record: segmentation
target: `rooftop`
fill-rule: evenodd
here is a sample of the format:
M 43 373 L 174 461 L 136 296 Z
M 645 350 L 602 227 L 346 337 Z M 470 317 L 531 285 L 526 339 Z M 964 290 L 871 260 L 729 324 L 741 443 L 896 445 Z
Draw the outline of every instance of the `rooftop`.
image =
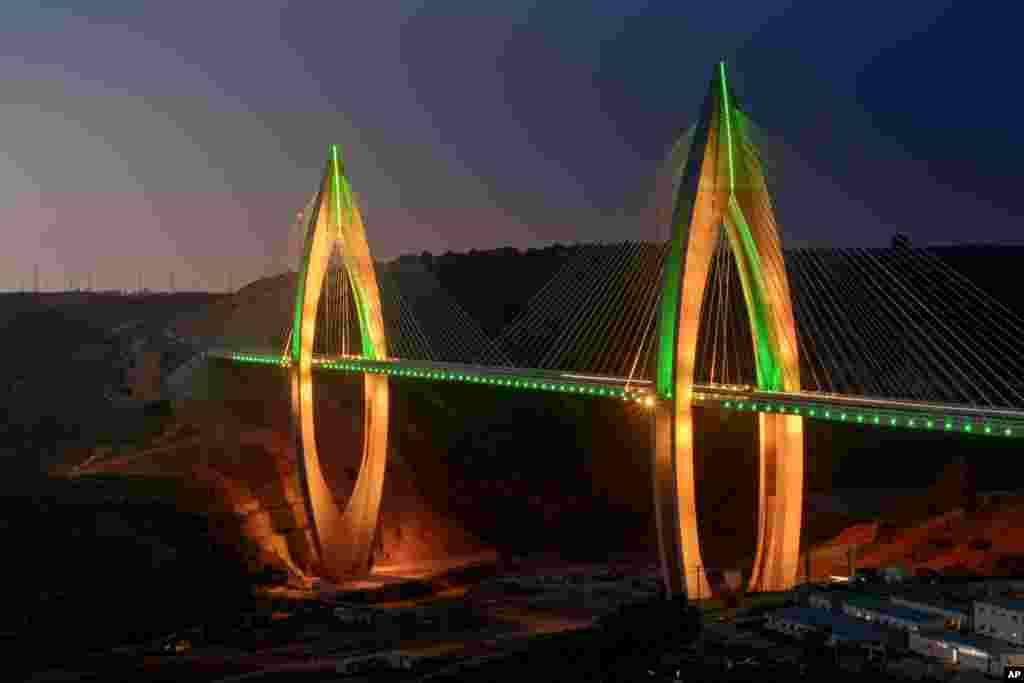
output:
M 825 597 L 832 599 L 837 598 L 841 600 L 845 600 L 849 598 L 859 597 L 863 596 L 863 594 L 839 588 L 825 586 L 811 592 L 811 595 Z
M 976 599 L 978 604 L 984 604 L 993 605 L 1004 609 L 1016 611 L 1024 611 L 1024 599 L 1018 599 L 998 597 L 985 597 Z
M 961 615 L 968 616 L 971 612 L 972 606 L 970 601 L 951 599 L 940 594 L 929 592 L 908 592 L 904 593 L 891 595 L 891 600 L 902 600 L 907 602 L 921 605 L 925 605 Z M 913 609 L 913 604 L 909 606 Z
M 831 627 L 833 634 L 844 639 L 865 640 L 884 640 L 887 636 L 886 631 L 879 627 L 845 615 L 837 614 L 824 610 L 797 606 L 785 608 L 772 612 L 767 616 L 808 625 L 817 628 Z
M 936 621 L 936 616 L 913 608 L 895 604 L 887 600 L 871 596 L 856 595 L 850 598 L 844 598 L 845 603 L 858 608 L 882 614 L 905 621 L 917 623 L 930 623 Z
M 1024 654 L 1024 649 L 1006 641 L 978 634 L 964 634 L 948 631 L 921 635 L 931 640 L 948 643 L 954 645 L 972 647 L 989 655 L 1005 653 L 1017 653 Z

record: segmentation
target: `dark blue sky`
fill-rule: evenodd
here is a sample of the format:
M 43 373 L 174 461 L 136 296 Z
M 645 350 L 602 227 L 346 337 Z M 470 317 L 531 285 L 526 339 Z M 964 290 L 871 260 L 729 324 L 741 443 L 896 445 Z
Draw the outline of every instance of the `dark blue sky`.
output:
M 149 287 L 165 287 L 173 270 L 179 285 L 223 286 L 230 275 L 236 286 L 281 265 L 289 223 L 315 187 L 329 142 L 343 145 L 355 187 L 365 201 L 371 247 L 378 259 L 414 252 L 653 237 L 657 233 L 644 214 L 657 169 L 675 136 L 694 120 L 715 60 L 728 59 L 740 99 L 763 131 L 778 217 L 786 244 L 882 244 L 898 230 L 922 244 L 973 241 L 1017 243 L 1024 203 L 1016 171 L 1024 136 L 1017 125 L 1020 11 L 1010 3 L 973 0 L 839 3 L 803 0 L 720 3 L 460 0 L 305 2 L 225 0 L 12 2 L 0 12 L 0 211 L 4 247 L 0 252 L 0 289 L 26 282 L 37 262 L 51 288 L 95 270 L 101 287 L 135 287 L 141 270 Z

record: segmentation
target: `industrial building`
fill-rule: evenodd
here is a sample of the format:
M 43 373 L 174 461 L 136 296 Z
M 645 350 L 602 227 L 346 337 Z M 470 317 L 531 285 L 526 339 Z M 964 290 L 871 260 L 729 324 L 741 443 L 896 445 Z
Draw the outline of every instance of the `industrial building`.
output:
M 972 634 L 968 635 L 946 631 L 930 633 L 909 633 L 909 650 L 961 668 L 977 670 L 992 676 L 1002 677 L 1006 666 L 1024 666 L 1024 651 L 1010 643 L 986 636 Z
M 844 598 L 842 604 L 843 613 L 875 623 L 896 628 L 908 632 L 914 632 L 926 630 L 945 630 L 945 618 L 939 615 L 896 604 L 891 601 L 872 596 L 856 595 L 856 596 Z
M 959 631 L 969 629 L 973 622 L 973 610 L 970 603 L 952 601 L 939 595 L 912 594 L 906 595 L 893 595 L 889 598 L 893 604 L 917 610 L 923 613 L 935 615 L 942 618 L 946 629 Z
M 373 610 L 365 606 L 344 604 L 336 607 L 333 612 L 335 617 L 339 623 L 350 625 L 373 625 L 375 621 L 375 615 Z
M 830 646 L 843 640 L 876 650 L 883 647 L 905 648 L 954 667 L 979 671 L 989 676 L 1002 677 L 1007 666 L 1024 666 L 1024 600 L 1004 591 L 1017 587 L 994 581 L 955 589 L 946 586 L 938 589 L 919 585 L 896 588 L 881 587 L 878 594 L 822 588 L 805 593 L 808 607 L 787 608 L 768 615 L 765 622 L 768 628 L 802 638 L 812 631 L 831 632 Z
M 1024 645 L 1024 600 L 1015 599 L 993 598 L 976 599 L 974 606 L 974 621 L 976 633 L 1020 645 Z
M 833 646 L 839 643 L 854 643 L 864 645 L 884 645 L 887 639 L 887 634 L 884 629 L 848 616 L 814 608 L 796 606 L 784 608 L 768 614 L 765 623 L 766 628 L 802 639 L 809 633 L 822 630 L 831 630 L 831 635 L 827 645 Z
M 809 606 L 819 609 L 828 610 L 842 611 L 842 605 L 845 600 L 863 596 L 862 594 L 840 590 L 823 590 L 809 593 L 807 599 Z

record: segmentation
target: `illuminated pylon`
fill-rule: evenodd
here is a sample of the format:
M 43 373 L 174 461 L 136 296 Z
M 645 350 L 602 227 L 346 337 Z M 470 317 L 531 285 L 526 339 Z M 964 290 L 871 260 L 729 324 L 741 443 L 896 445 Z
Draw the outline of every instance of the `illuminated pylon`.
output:
M 325 276 L 333 249 L 340 243 L 344 266 L 356 306 L 361 335 L 363 357 L 380 360 L 388 358 L 378 285 L 359 209 L 355 202 L 336 146 L 331 145 L 331 152 L 319 193 L 306 219 L 304 245 L 298 279 L 294 319 L 289 352 L 292 365 L 292 409 L 296 432 L 297 457 L 307 511 L 313 527 L 320 573 L 335 580 L 369 568 L 381 497 L 386 462 L 389 397 L 387 376 L 364 373 L 364 440 L 361 467 L 352 493 L 343 511 L 337 504 L 323 475 L 316 441 L 312 373 L 312 360 L 317 311 Z
M 665 269 L 658 324 L 657 403 L 655 410 L 654 483 L 655 507 L 663 578 L 669 595 L 711 595 L 702 567 L 696 515 L 693 430 L 691 403 L 699 326 L 711 260 L 723 231 L 741 280 L 754 347 L 758 387 L 763 390 L 796 391 L 800 389 L 798 352 L 791 300 L 778 232 L 756 148 L 750 138 L 750 122 L 736 105 L 723 62 L 717 65 L 699 120 L 690 139 L 685 161 L 674 170 L 670 249 Z M 760 413 L 759 418 L 759 509 L 757 550 L 749 590 L 784 590 L 794 585 L 798 563 L 803 481 L 803 425 L 801 416 Z

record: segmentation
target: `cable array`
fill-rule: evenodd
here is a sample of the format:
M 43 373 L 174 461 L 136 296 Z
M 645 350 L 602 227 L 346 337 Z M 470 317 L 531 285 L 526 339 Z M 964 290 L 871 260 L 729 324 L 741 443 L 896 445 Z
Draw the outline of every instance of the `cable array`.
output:
M 1024 319 L 971 282 L 932 251 L 901 246 L 891 249 L 802 249 L 782 251 L 751 123 L 736 111 L 729 155 L 718 153 L 715 164 L 728 158 L 732 213 L 723 208 L 723 224 L 710 262 L 697 339 L 695 382 L 756 386 L 758 357 L 754 353 L 755 328 L 762 337 L 774 335 L 792 315 L 796 330 L 795 341 L 776 334 L 773 344 L 792 345 L 777 351 L 799 357 L 799 387 L 805 391 L 1001 408 L 1024 408 Z M 628 242 L 573 246 L 561 268 L 521 306 L 519 315 L 492 337 L 442 285 L 433 271 L 416 259 L 376 265 L 390 357 L 401 359 L 554 370 L 651 380 L 659 343 L 655 330 L 669 242 Z M 271 349 L 287 354 L 293 320 L 297 279 L 293 271 L 242 289 L 235 298 L 266 313 L 258 322 L 230 314 L 219 344 L 242 350 Z M 363 353 L 359 317 L 338 239 L 331 256 L 317 313 L 314 353 L 357 357 Z M 691 129 L 677 144 L 659 184 L 660 193 L 672 202 L 694 137 Z M 289 242 L 302 241 L 314 219 L 315 194 L 290 230 Z M 750 314 L 752 291 L 768 300 L 759 310 L 770 319 L 757 320 Z M 742 271 L 737 265 L 737 250 L 756 264 Z M 659 223 L 671 224 L 672 211 L 660 210 Z M 754 287 L 743 279 L 761 277 Z
M 802 390 L 809 391 L 991 407 L 1024 408 L 1024 320 L 927 249 L 798 249 L 785 252 L 785 266 L 796 326 Z M 521 315 L 491 340 L 426 268 L 392 264 L 377 267 L 385 321 L 392 357 L 414 360 L 462 362 L 487 366 L 536 368 L 645 379 L 652 378 L 657 344 L 654 334 L 667 245 L 624 241 L 619 244 L 582 246 L 524 307 Z M 723 234 L 713 255 L 701 317 L 695 374 L 697 382 L 755 385 L 756 379 L 751 324 L 731 245 Z M 280 322 L 268 333 L 265 319 L 258 325 L 229 324 L 219 344 L 240 349 L 286 348 L 294 305 L 295 273 L 241 291 L 249 307 L 258 306 Z M 337 258 L 328 270 L 317 320 L 316 353 L 360 355 L 358 320 L 345 271 Z
M 386 327 L 397 348 L 408 354 L 400 356 L 410 360 L 424 360 L 493 366 L 510 367 L 513 363 L 498 344 L 487 335 L 480 324 L 474 320 L 444 287 L 432 272 L 418 264 L 403 264 L 398 261 L 378 267 L 378 276 L 382 292 Z
M 1024 330 L 1024 320 L 976 287 L 937 256 L 923 249 L 886 249 L 799 250 L 790 253 L 791 270 L 802 285 L 796 287 L 795 300 L 801 332 L 815 343 L 809 344 L 810 362 L 822 368 L 826 374 L 815 390 L 990 407 L 1024 407 L 1024 348 L 1017 333 Z
M 656 305 L 660 274 L 667 251 L 666 246 L 640 242 L 624 242 L 610 245 L 589 245 L 582 247 L 528 303 L 523 313 L 500 333 L 497 340 L 519 367 L 561 370 L 622 377 L 644 372 L 644 364 L 639 363 L 638 354 L 649 332 L 651 313 Z
M 1024 408 L 1024 319 L 975 286 L 936 255 L 924 249 L 802 249 L 785 252 L 800 356 L 801 388 L 806 391 L 997 408 Z M 726 241 L 722 240 L 713 262 L 702 318 L 696 370 L 697 382 L 756 385 L 749 317 Z

